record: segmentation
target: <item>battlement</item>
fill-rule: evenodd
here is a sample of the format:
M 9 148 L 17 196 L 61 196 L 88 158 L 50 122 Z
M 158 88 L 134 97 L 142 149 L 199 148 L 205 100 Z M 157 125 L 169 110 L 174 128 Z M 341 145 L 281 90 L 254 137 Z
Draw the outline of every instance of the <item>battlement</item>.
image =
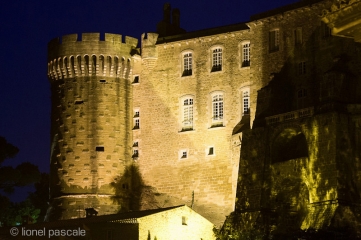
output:
M 80 42 L 87 42 L 88 45 L 90 41 L 91 42 L 110 42 L 115 44 L 117 43 L 121 44 L 122 43 L 131 46 L 135 48 L 136 47 L 138 43 L 138 39 L 132 37 L 126 36 L 125 35 L 125 40 L 126 41 L 122 42 L 122 35 L 118 34 L 105 33 L 104 38 L 104 40 L 101 40 L 100 33 L 82 33 L 80 39 L 78 34 L 74 34 L 64 35 L 64 36 L 52 39 L 49 43 L 49 47 L 51 46 L 55 46 L 61 44 Z
M 131 56 L 140 52 L 137 48 L 138 41 L 136 38 L 125 36 L 125 41 L 122 43 L 122 35 L 116 34 L 105 33 L 103 41 L 99 33 L 82 33 L 80 39 L 78 34 L 73 34 L 67 35 L 51 40 L 48 45 L 48 75 L 50 79 L 55 80 L 65 78 L 70 78 L 82 76 L 91 76 L 89 75 L 116 77 L 127 78 L 131 72 Z

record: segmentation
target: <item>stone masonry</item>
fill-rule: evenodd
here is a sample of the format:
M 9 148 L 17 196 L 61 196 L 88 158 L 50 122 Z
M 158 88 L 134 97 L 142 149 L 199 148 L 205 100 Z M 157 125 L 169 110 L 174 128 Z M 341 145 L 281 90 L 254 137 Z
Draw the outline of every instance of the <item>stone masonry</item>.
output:
M 332 0 L 302 1 L 267 12 L 252 16 L 249 22 L 186 33 L 180 26 L 179 10 L 173 11 L 175 23 L 171 22 L 170 5 L 165 5 L 164 19 L 158 24 L 158 33 L 144 33 L 141 37 L 141 49 L 137 49 L 137 40 L 128 36 L 122 44 L 120 35 L 105 34 L 105 40 L 99 40 L 99 34 L 83 34 L 80 41 L 77 35 L 69 35 L 49 42 L 48 73 L 52 89 L 51 210 L 48 219 L 73 218 L 81 216 L 85 208 L 95 208 L 101 215 L 130 210 L 133 199 L 128 193 L 136 188 L 136 182 L 144 187 L 137 197 L 140 209 L 164 207 L 187 204 L 218 227 L 233 210 L 246 230 L 258 225 L 286 226 L 293 221 L 293 226 L 318 228 L 336 222 L 343 223 L 357 217 L 355 205 L 360 204 L 360 155 L 359 124 L 361 111 L 360 103 L 361 47 L 351 39 L 333 37 L 329 28 L 321 20 L 322 11 L 331 7 Z M 130 165 L 138 170 L 136 180 L 128 175 Z M 121 183 L 121 193 L 115 191 L 111 182 Z M 348 219 L 343 221 L 341 216 L 345 211 Z M 281 213 L 288 218 L 277 220 Z

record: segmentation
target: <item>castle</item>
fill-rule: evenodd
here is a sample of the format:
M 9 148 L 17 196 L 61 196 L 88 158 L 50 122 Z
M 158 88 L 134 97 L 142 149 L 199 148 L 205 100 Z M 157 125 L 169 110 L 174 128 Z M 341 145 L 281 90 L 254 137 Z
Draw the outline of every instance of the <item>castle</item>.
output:
M 320 16 L 335 5 L 332 1 L 311 0 L 299 2 L 271 11 L 252 16 L 249 22 L 186 33 L 180 26 L 179 10 L 171 10 L 170 5 L 165 4 L 163 20 L 157 25 L 157 33 L 146 33 L 141 36 L 141 47 L 137 49 L 137 39 L 128 36 L 123 43 L 121 35 L 91 33 L 67 35 L 49 42 L 48 71 L 52 92 L 51 206 L 49 219 L 64 219 L 84 217 L 86 208 L 93 208 L 102 215 L 131 210 L 186 204 L 217 225 L 222 224 L 226 216 L 235 210 L 239 213 L 245 227 L 270 219 L 282 209 L 286 209 L 291 220 L 300 221 L 303 228 L 327 225 L 338 214 L 346 211 L 356 218 L 361 196 L 360 129 L 361 93 L 361 45 L 352 39 L 332 36 L 330 27 L 323 22 Z M 360 2 L 351 0 L 350 6 Z M 328 215 L 320 221 L 322 213 Z

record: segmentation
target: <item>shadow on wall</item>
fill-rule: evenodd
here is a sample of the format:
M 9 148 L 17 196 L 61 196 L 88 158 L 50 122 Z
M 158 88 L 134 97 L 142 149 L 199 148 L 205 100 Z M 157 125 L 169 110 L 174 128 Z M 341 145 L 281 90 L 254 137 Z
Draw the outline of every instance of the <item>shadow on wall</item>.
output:
M 120 205 L 126 199 L 129 203 L 129 209 L 125 209 L 123 208 L 118 211 L 121 212 L 132 210 L 139 210 L 160 208 L 155 196 L 161 195 L 156 192 L 154 188 L 145 185 L 138 166 L 132 164 L 127 166 L 126 165 L 123 175 L 118 177 L 116 182 L 111 183 L 111 186 L 114 190 L 115 194 L 112 198 L 113 202 Z

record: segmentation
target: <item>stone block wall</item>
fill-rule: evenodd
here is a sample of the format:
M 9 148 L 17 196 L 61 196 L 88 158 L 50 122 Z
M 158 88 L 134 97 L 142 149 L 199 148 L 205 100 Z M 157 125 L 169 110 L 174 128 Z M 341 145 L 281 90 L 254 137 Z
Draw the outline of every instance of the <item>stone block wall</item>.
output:
M 130 54 L 135 48 L 137 43 L 136 39 L 126 37 L 126 43 L 121 43 L 121 35 L 105 34 L 105 41 L 100 41 L 99 34 L 82 34 L 82 41 L 77 41 L 77 34 L 64 36 L 61 42 L 54 40 L 49 43 L 49 54 L 48 73 L 51 84 L 52 95 L 51 160 L 51 201 L 65 213 L 53 213 L 52 219 L 63 219 L 79 217 L 79 209 L 94 208 L 101 214 L 108 214 L 117 212 L 120 208 L 127 209 L 128 205 L 125 200 L 124 206 L 110 206 L 114 203 L 110 199 L 115 192 L 109 184 L 115 181 L 123 171 L 125 166 L 129 163 L 130 155 L 131 130 L 130 109 L 131 105 L 130 76 L 132 72 L 133 61 Z M 95 194 L 104 195 L 98 199 Z
M 140 128 L 133 131 L 133 139 L 138 142 L 139 156 L 136 160 L 146 184 L 156 188 L 159 193 L 163 193 L 191 206 L 193 191 L 194 193 L 194 209 L 214 223 L 220 224 L 226 215 L 233 210 L 235 195 L 235 186 L 239 155 L 239 143 L 231 141 L 233 128 L 239 123 L 242 117 L 241 110 L 241 87 L 250 86 L 249 67 L 241 68 L 240 43 L 245 40 L 249 40 L 251 36 L 249 30 L 244 30 L 213 35 L 166 43 L 151 45 L 153 34 L 148 34 L 147 39 L 143 39 L 143 66 L 139 84 L 133 85 L 133 107 L 140 110 Z M 217 91 L 222 92 L 224 97 L 224 119 L 223 126 L 212 127 L 212 111 L 211 94 Z M 192 96 L 194 101 L 193 109 L 194 121 L 193 131 L 182 131 L 182 96 Z M 223 47 L 223 62 L 222 71 L 216 72 L 211 72 L 211 49 L 214 45 Z M 191 76 L 182 76 L 183 52 L 192 52 L 193 67 Z M 186 159 L 179 158 L 181 149 L 187 151 L 188 155 Z M 214 155 L 209 155 L 209 147 L 214 147 Z

